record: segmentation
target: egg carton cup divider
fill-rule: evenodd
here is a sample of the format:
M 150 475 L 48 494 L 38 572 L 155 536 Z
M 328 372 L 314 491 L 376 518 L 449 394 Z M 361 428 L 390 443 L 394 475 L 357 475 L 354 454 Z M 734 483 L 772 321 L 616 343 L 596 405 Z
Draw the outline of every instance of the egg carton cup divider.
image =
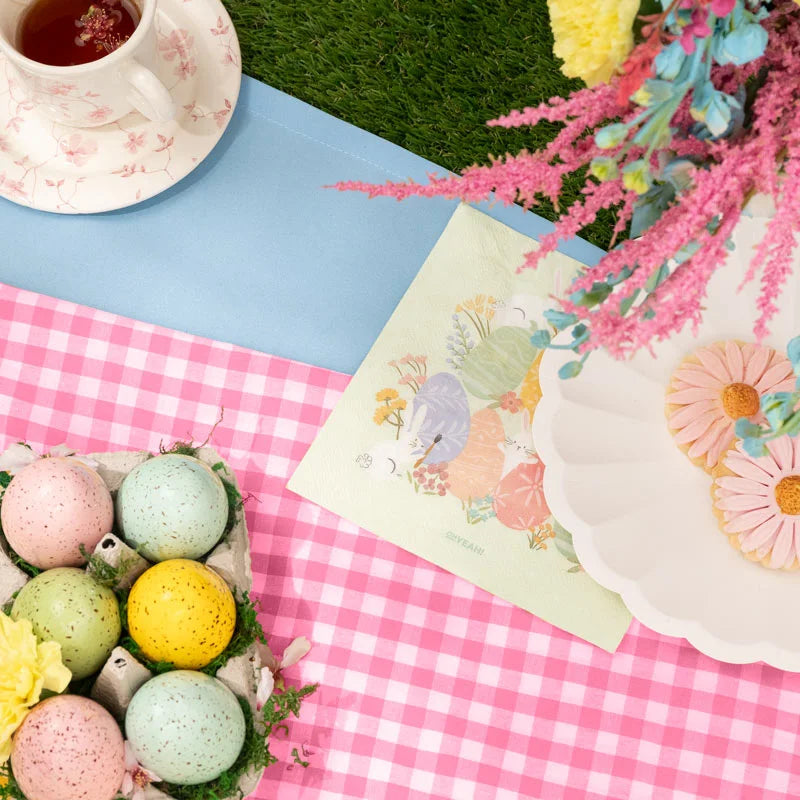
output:
M 135 693 L 153 674 L 126 650 L 117 646 L 95 680 L 91 694 L 121 722 Z M 238 598 L 252 590 L 252 575 L 249 540 L 244 513 L 240 508 L 231 530 L 203 561 L 221 576 Z M 256 710 L 256 691 L 262 663 L 257 649 L 254 645 L 244 654 L 232 659 L 215 676 Z M 154 456 L 142 450 L 89 454 L 89 458 L 98 463 L 97 470 L 114 498 L 125 477 L 138 465 Z M 128 588 L 151 564 L 110 531 L 98 544 L 93 553 L 115 568 L 124 560 L 128 562 L 128 567 L 119 584 L 121 588 Z M 0 606 L 7 604 L 27 582 L 30 577 L 10 561 L 7 540 L 0 534 Z M 214 448 L 202 447 L 195 456 L 209 466 L 224 464 L 217 473 L 239 489 L 235 475 Z M 236 798 L 249 796 L 259 784 L 263 770 L 245 774 L 240 781 Z M 145 800 L 171 800 L 170 796 L 149 785 L 144 794 Z

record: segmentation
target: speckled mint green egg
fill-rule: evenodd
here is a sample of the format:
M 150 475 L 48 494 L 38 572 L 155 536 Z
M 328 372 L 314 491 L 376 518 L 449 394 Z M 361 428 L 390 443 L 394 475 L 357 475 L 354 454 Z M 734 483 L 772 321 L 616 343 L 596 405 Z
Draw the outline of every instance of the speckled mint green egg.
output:
M 30 581 L 21 589 L 14 602 L 11 613 L 13 619 L 28 619 L 40 641 L 55 641 L 61 645 L 63 663 L 71 670 L 75 679 L 84 678 L 98 671 L 106 661 L 121 636 L 121 623 L 117 599 L 110 589 L 101 585 L 83 571 L 75 568 L 56 568 L 42 573 Z
M 176 670 L 156 676 L 143 685 L 134 696 L 127 710 L 125 722 L 126 736 L 140 764 L 167 782 L 184 785 L 194 785 L 216 779 L 222 772 L 231 767 L 239 755 L 245 740 L 245 721 L 243 712 L 235 695 L 221 681 L 202 673 L 186 670 Z
M 116 503 L 117 521 L 127 542 L 138 549 L 148 560 L 157 561 L 178 558 L 197 559 L 211 550 L 222 537 L 227 522 L 229 509 L 226 491 L 219 477 L 209 466 L 192 457 L 175 454 L 165 454 L 146 461 L 133 469 L 125 479 L 117 494 Z

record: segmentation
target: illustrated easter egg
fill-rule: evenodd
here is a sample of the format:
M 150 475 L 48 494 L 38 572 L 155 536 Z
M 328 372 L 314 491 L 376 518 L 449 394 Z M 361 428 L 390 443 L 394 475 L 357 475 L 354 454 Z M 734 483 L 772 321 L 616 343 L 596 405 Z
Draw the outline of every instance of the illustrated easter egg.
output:
M 519 398 L 525 408 L 532 416 L 542 396 L 542 393 L 539 378 L 539 370 L 544 351 L 541 351 L 536 357 L 530 367 L 523 381 L 520 391 Z
M 429 377 L 414 398 L 410 419 L 410 429 L 415 430 L 421 446 L 421 454 L 431 448 L 430 452 L 425 459 L 425 463 L 439 463 L 452 460 L 462 451 L 468 439 L 470 424 L 470 411 L 467 397 L 463 387 L 456 377 L 448 373 L 438 373 Z
M 134 696 L 127 710 L 125 722 L 126 736 L 140 764 L 168 782 L 184 785 L 194 785 L 215 779 L 235 762 L 243 746 L 245 737 L 245 719 L 237 698 L 222 682 L 206 674 L 184 670 L 178 670 L 161 674 L 146 682 Z
M 4 494 L 0 515 L 3 531 L 10 545 L 22 558 L 40 569 L 83 565 L 85 561 L 80 552 L 80 546 L 91 552 L 106 533 L 111 531 L 113 524 L 113 503 L 108 488 L 96 472 L 75 459 L 54 457 L 40 459 L 26 466 L 15 475 Z
M 156 662 L 169 662 L 182 669 L 201 669 L 225 650 L 233 634 L 236 620 L 236 609 L 233 595 L 224 580 L 215 572 L 201 563 L 189 560 L 176 559 L 159 563 L 146 571 L 137 579 L 129 595 L 127 609 L 127 621 L 130 634 L 147 658 Z
M 551 515 L 545 499 L 543 487 L 544 467 L 540 460 L 532 464 L 524 463 L 518 466 L 502 479 L 495 492 L 493 505 L 497 518 L 503 525 L 516 530 L 528 530 L 542 524 Z
M 123 738 L 118 725 L 109 712 L 93 700 L 75 695 L 60 695 L 43 701 L 32 709 L 15 735 L 11 759 L 13 774 L 27 800 L 113 800 L 118 794 L 125 771 Z
M 11 614 L 13 619 L 29 619 L 35 634 L 42 641 L 55 641 L 61 645 L 63 664 L 72 671 L 74 679 L 81 679 L 98 671 L 106 661 L 121 636 L 121 623 L 117 599 L 110 589 L 101 585 L 85 572 L 75 568 L 56 568 L 42 573 L 31 580 L 20 590 L 13 604 Z
M 481 399 L 495 399 L 510 391 L 515 390 L 522 382 L 539 351 L 530 342 L 531 331 L 516 327 L 505 326 L 497 329 L 479 343 L 465 358 L 462 365 L 463 385 L 469 393 Z
M 486 497 L 497 485 L 501 478 L 504 461 L 504 457 L 501 446 L 505 438 L 502 422 L 497 412 L 491 409 L 482 409 L 472 416 L 468 440 L 462 452 L 448 466 L 449 493 L 464 501 Z
M 117 520 L 126 541 L 150 561 L 162 561 L 174 558 L 198 558 L 211 550 L 220 540 L 227 524 L 229 509 L 226 491 L 218 475 L 207 465 L 195 458 L 177 454 L 165 454 L 148 460 L 134 468 L 123 481 L 116 498 Z

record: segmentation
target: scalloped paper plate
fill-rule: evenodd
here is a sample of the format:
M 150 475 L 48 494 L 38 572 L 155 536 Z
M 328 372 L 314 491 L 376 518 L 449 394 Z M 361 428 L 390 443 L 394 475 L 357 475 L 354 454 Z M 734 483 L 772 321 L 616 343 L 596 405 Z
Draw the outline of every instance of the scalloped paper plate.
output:
M 795 610 L 800 607 L 800 572 L 773 571 L 745 559 L 720 531 L 711 507 L 711 477 L 691 463 L 674 442 L 665 422 L 664 398 L 669 378 L 680 361 L 697 347 L 728 338 L 751 341 L 759 283 L 751 283 L 738 293 L 753 244 L 763 238 L 765 219 L 743 219 L 734 237 L 738 248 L 711 281 L 703 324 L 695 337 L 688 331 L 655 348 L 656 359 L 644 351 L 628 362 L 615 361 L 601 351 L 592 355 L 579 378 L 563 381 L 556 375 L 565 357 L 558 351 L 546 351 L 539 373 L 543 395 L 534 420 L 534 442 L 547 467 L 544 484 L 547 501 L 555 517 L 573 534 L 576 552 L 586 570 L 598 583 L 620 594 L 628 608 L 642 623 L 663 634 L 684 637 L 701 652 L 723 661 L 737 663 L 762 661 L 779 668 L 800 672 L 800 625 L 794 624 Z M 800 332 L 800 278 L 795 270 L 781 294 L 781 312 L 774 318 L 767 343 L 783 352 L 789 339 Z

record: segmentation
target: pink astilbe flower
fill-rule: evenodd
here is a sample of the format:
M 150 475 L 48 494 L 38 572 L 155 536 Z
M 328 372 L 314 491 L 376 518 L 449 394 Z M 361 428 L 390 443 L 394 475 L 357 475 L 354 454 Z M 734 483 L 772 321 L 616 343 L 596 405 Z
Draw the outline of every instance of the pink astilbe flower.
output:
M 768 333 L 768 323 L 779 309 L 775 302 L 793 267 L 793 255 L 796 245 L 795 232 L 800 225 L 800 153 L 794 152 L 794 158 L 787 161 L 786 178 L 783 183 L 783 192 L 776 210 L 776 214 L 767 227 L 767 235 L 760 244 L 753 263 L 756 267 L 763 263 L 761 284 L 762 290 L 756 305 L 761 313 L 756 323 L 755 331 L 757 338 L 764 338 Z
M 590 308 L 563 299 L 561 306 L 587 324 L 591 334 L 583 350 L 604 348 L 617 357 L 626 357 L 701 321 L 708 282 L 717 269 L 724 268 L 728 254 L 726 244 L 752 196 L 763 193 L 771 197 L 777 210 L 756 250 L 745 280 L 760 280 L 756 337 L 766 336 L 782 287 L 793 267 L 794 233 L 800 226 L 800 47 L 800 10 L 794 0 L 776 0 L 764 25 L 769 39 L 763 56 L 745 65 L 712 66 L 711 79 L 716 89 L 732 94 L 753 76 L 763 81 L 749 110 L 749 124 L 726 140 L 700 139 L 689 134 L 695 123 L 690 113 L 691 95 L 684 97 L 669 123 L 678 131 L 661 153 L 668 159 L 690 158 L 700 165 L 691 172 L 691 184 L 638 239 L 628 240 L 604 256 L 597 265 L 583 270 L 566 292 L 568 298 L 610 278 L 623 279 L 606 299 Z M 340 183 L 338 189 L 364 191 L 371 197 L 443 196 L 471 203 L 490 200 L 532 208 L 547 198 L 557 205 L 564 179 L 597 158 L 618 159 L 620 171 L 633 161 L 649 157 L 652 175 L 659 176 L 659 152 L 644 151 L 626 139 L 617 148 L 599 149 L 592 131 L 611 119 L 629 126 L 642 109 L 631 104 L 622 108 L 617 104 L 618 77 L 609 85 L 599 85 L 491 120 L 490 125 L 508 128 L 554 122 L 564 125 L 551 143 L 540 151 L 508 155 L 465 169 L 461 175 L 429 176 L 428 183 L 389 183 L 379 186 L 358 182 Z M 612 209 L 618 215 L 613 234 L 623 233 L 638 197 L 613 176 L 601 183 L 588 177 L 580 198 L 565 211 L 535 252 L 528 253 L 520 269 L 534 268 L 565 239 L 573 237 L 595 220 L 602 209 Z M 708 36 L 708 12 L 720 17 L 732 13 L 733 0 L 711 0 L 689 5 L 696 10 L 683 32 L 690 38 Z M 621 304 L 638 290 L 637 301 L 621 315 Z M 665 264 L 672 265 L 666 278 L 662 273 Z M 648 294 L 656 277 L 662 281 Z

